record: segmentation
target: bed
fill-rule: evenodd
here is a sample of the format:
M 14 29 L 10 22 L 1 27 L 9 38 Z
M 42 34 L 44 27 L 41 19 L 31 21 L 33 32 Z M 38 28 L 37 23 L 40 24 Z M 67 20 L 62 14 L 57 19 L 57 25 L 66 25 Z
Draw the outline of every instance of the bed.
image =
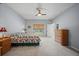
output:
M 34 35 L 30 35 L 23 33 L 20 33 L 16 34 L 12 34 L 11 37 L 11 42 L 12 46 L 38 46 L 40 44 L 40 40 L 39 36 Z

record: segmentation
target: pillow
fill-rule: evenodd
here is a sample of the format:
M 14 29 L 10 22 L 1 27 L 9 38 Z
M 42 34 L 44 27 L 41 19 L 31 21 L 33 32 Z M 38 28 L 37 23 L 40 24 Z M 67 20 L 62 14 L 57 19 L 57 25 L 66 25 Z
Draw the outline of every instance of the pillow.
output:
M 10 37 L 10 34 L 8 33 L 4 33 L 3 36 L 5 38 Z
M 0 38 L 4 37 L 3 36 L 2 32 L 1 34 L 0 32 Z

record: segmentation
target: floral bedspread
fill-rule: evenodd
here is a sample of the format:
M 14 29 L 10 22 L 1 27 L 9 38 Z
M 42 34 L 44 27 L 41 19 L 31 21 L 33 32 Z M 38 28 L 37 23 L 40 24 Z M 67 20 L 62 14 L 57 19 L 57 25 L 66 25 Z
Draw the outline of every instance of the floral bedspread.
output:
M 40 42 L 40 38 L 37 36 L 27 36 L 23 37 L 13 37 L 11 40 L 12 43 L 39 43 Z
M 12 39 L 11 40 L 12 43 L 39 43 L 40 41 L 40 40 L 39 36 L 33 34 L 21 33 L 15 33 L 11 35 Z

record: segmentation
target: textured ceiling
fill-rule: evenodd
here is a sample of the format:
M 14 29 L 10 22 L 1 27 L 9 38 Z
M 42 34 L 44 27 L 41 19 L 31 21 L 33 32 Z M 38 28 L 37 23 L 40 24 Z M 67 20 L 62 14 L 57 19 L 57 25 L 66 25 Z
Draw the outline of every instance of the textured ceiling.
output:
M 73 5 L 75 4 L 71 3 L 43 3 L 41 4 L 42 8 L 46 8 L 41 12 L 48 14 L 45 16 L 35 16 L 35 15 L 37 12 L 36 7 L 37 9 L 38 4 L 36 3 L 8 3 L 7 5 L 16 12 L 20 15 L 25 19 L 27 20 L 40 19 L 49 20 L 54 18 L 62 12 Z

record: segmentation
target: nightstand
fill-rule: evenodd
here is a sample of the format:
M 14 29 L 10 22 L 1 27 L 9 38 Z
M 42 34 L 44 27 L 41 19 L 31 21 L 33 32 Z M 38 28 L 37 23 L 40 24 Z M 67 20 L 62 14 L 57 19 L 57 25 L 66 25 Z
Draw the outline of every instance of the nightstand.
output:
M 10 37 L 6 37 L 1 39 L 0 40 L 0 47 L 2 47 L 1 51 L 1 55 L 5 54 L 7 52 L 11 49 L 11 41 Z

